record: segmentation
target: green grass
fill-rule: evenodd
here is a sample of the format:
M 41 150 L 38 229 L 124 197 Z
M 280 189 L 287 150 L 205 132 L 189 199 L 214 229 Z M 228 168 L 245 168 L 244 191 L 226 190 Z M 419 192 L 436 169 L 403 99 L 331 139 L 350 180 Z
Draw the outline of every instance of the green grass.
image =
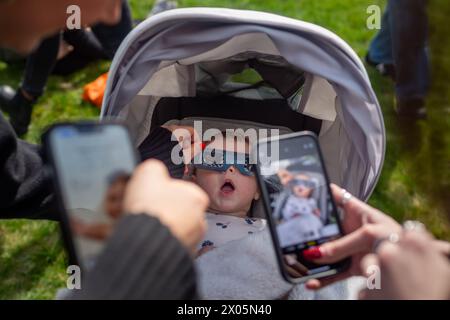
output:
M 380 181 L 369 202 L 400 221 L 407 219 L 418 219 L 424 222 L 437 237 L 450 240 L 450 224 L 448 219 L 450 210 L 450 105 L 449 77 L 450 73 L 450 43 L 447 39 L 450 31 L 447 18 L 450 14 L 450 6 L 446 0 L 429 1 L 430 35 L 433 81 L 428 100 L 429 120 L 419 124 L 415 130 L 401 126 L 393 111 L 394 98 L 392 82 L 369 70 L 371 80 L 383 109 L 387 131 L 387 150 L 385 163 Z M 65 286 L 66 276 L 65 272 L 66 258 L 59 236 L 58 225 L 51 221 L 0 221 L 0 299 L 52 299 L 58 288 Z M 210 6 L 249 9 L 272 12 L 315 23 L 330 29 L 347 41 L 360 56 L 364 56 L 369 43 L 377 30 L 366 30 L 366 7 L 375 3 L 383 7 L 386 1 L 378 0 L 237 0 L 233 1 L 219 0 L 180 0 L 178 6 Z M 26 139 L 32 142 L 39 142 L 40 135 L 46 126 L 56 121 L 98 117 L 99 109 L 81 101 L 82 86 L 108 70 L 109 62 L 103 62 L 88 66 L 83 70 L 69 77 L 51 77 L 45 94 L 34 108 L 32 125 Z M 7 65 L 0 61 L 0 83 L 18 86 L 21 76 L 22 66 Z M 135 19 L 144 19 L 151 7 L 153 0 L 132 0 L 131 5 Z

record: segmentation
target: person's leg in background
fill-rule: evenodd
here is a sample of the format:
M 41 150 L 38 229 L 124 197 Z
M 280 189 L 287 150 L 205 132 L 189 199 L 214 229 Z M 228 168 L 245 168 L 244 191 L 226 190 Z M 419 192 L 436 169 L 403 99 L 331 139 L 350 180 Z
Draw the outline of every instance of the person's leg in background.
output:
M 46 83 L 56 61 L 60 43 L 60 33 L 59 33 L 42 41 L 38 48 L 31 54 L 27 58 L 23 81 L 19 89 L 15 92 L 10 86 L 0 86 L 0 108 L 8 113 L 10 117 L 10 122 L 19 137 L 26 133 L 31 120 L 32 107 L 38 98 L 43 94 Z
M 156 0 L 151 11 L 148 16 L 151 16 L 165 11 L 170 10 L 177 8 L 177 1 L 175 0 Z
M 420 119 L 426 117 L 425 101 L 426 95 L 430 80 L 429 69 L 429 63 L 427 51 L 428 25 L 426 7 L 426 0 L 390 0 L 388 4 L 390 15 L 390 21 L 394 62 L 396 70 L 396 83 L 397 113 L 401 116 Z
M 370 65 L 376 68 L 380 74 L 388 76 L 395 80 L 395 73 L 392 43 L 390 22 L 390 18 L 389 7 L 386 7 L 385 11 L 382 18 L 381 24 L 381 28 L 373 40 L 371 41 L 368 52 L 365 58 L 366 62 Z

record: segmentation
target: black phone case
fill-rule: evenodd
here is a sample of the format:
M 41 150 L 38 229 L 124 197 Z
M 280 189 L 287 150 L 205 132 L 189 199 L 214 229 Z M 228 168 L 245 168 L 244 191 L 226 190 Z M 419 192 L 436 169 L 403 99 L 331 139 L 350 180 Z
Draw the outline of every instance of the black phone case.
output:
M 259 187 L 262 194 L 264 210 L 266 214 L 271 235 L 280 271 L 284 279 L 289 282 L 295 284 L 303 283 L 310 279 L 317 278 L 325 278 L 329 276 L 321 276 L 321 273 L 314 274 L 313 276 L 307 276 L 296 279 L 290 276 L 284 267 L 283 258 L 276 230 L 275 222 L 273 220 L 271 212 L 270 198 L 260 171 L 259 162 L 256 166 L 256 175 Z M 341 235 L 344 235 L 341 222 L 341 219 L 339 215 L 333 198 L 331 195 L 330 182 L 324 165 L 323 156 L 315 133 L 308 131 L 303 131 L 301 132 L 278 136 L 267 141 L 281 140 L 286 139 L 294 139 L 306 136 L 311 137 L 314 141 L 320 160 L 327 188 L 327 191 L 330 196 L 331 201 L 337 220 L 338 227 Z M 330 265 L 333 265 L 336 272 L 333 276 L 348 269 L 351 263 L 351 257 Z M 259 148 L 259 142 L 258 144 L 258 150 Z
M 65 122 L 52 125 L 44 132 L 41 138 L 43 151 L 43 157 L 45 165 L 45 168 L 52 177 L 52 184 L 57 204 L 57 207 L 60 212 L 60 219 L 61 235 L 67 251 L 69 265 L 78 265 L 83 270 L 84 266 L 79 258 L 74 244 L 72 232 L 70 226 L 68 214 L 64 205 L 62 192 L 61 189 L 60 178 L 57 171 L 54 169 L 55 165 L 52 152 L 52 147 L 50 141 L 50 136 L 55 128 L 66 126 L 101 126 L 118 125 L 124 127 L 126 130 L 126 126 L 115 122 L 104 122 L 102 123 L 90 121 L 86 121 L 84 122 L 79 122 L 75 123 L 71 122 Z M 137 153 L 135 152 L 133 156 L 137 165 Z M 131 145 L 131 139 L 127 130 L 126 131 Z

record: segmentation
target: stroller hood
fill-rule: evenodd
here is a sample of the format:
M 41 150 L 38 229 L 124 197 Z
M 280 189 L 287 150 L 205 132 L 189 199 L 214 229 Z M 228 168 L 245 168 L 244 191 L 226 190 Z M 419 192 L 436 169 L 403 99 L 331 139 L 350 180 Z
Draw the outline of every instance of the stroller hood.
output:
M 149 132 L 157 105 L 164 98 L 198 97 L 200 92 L 208 92 L 211 96 L 226 88 L 237 88 L 228 81 L 229 76 L 248 68 L 256 70 L 273 89 L 258 88 L 236 97 L 264 101 L 280 100 L 297 113 L 321 121 L 317 132 L 330 178 L 334 182 L 341 185 L 360 198 L 368 199 L 381 172 L 385 149 L 385 135 L 383 119 L 379 105 L 363 65 L 353 50 L 341 39 L 330 31 L 316 25 L 272 14 L 252 11 L 210 8 L 188 8 L 167 11 L 149 18 L 136 27 L 122 43 L 112 63 L 100 117 L 121 117 L 131 129 L 134 142 L 138 145 Z M 256 122 L 293 131 L 298 130 L 292 126 L 255 120 Z M 278 109 L 274 107 L 272 113 L 277 115 Z

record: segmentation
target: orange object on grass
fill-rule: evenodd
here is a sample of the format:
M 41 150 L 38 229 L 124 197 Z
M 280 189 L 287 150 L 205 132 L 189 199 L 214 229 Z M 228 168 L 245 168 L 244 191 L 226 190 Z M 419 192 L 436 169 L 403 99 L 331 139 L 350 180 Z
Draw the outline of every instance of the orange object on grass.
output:
M 99 108 L 101 108 L 102 103 L 107 81 L 108 73 L 103 74 L 93 81 L 85 85 L 83 89 L 84 89 L 83 94 L 83 100 L 89 102 L 93 104 Z

